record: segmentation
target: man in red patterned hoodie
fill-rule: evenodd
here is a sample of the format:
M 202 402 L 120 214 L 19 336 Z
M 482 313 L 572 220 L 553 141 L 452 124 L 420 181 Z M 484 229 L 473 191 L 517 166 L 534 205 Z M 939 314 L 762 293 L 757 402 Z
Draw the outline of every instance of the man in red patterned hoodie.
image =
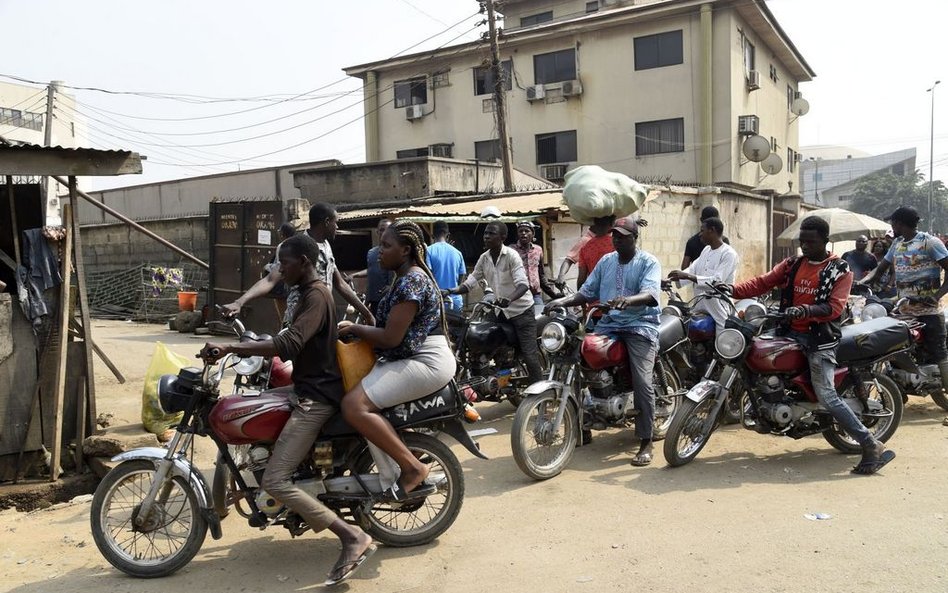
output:
M 862 459 L 853 469 L 853 473 L 872 474 L 894 458 L 895 454 L 873 436 L 849 406 L 840 399 L 834 385 L 834 373 L 836 366 L 836 352 L 841 334 L 839 323 L 854 279 L 846 261 L 826 251 L 830 226 L 825 220 L 810 216 L 801 222 L 799 239 L 802 256 L 787 258 L 766 274 L 735 285 L 732 296 L 737 299 L 758 296 L 778 287 L 782 289 L 780 308 L 789 320 L 789 326 L 782 328 L 786 335 L 804 346 L 811 374 L 811 382 L 819 400 L 844 430 L 859 442 L 863 450 Z

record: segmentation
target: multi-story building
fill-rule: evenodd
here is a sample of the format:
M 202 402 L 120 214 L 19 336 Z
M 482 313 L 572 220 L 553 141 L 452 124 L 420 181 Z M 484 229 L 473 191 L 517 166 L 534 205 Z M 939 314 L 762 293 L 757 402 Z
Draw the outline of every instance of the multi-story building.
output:
M 805 202 L 823 207 L 849 208 L 852 202 L 853 193 L 859 180 L 873 174 L 886 172 L 900 176 L 913 174 L 916 169 L 916 149 L 913 148 L 876 155 L 872 155 L 846 147 L 824 147 L 805 148 L 801 151 L 807 158 L 800 164 L 800 192 Z
M 504 23 L 500 47 L 514 167 L 559 180 L 567 169 L 578 164 L 597 164 L 647 181 L 666 180 L 673 183 L 726 184 L 785 192 L 797 179 L 798 114 L 805 112 L 798 86 L 815 75 L 762 0 L 568 0 L 506 0 L 503 4 Z M 345 72 L 364 81 L 366 154 L 369 162 L 426 155 L 490 161 L 499 157 L 488 43 L 483 40 L 346 68 Z M 741 154 L 745 137 L 756 131 L 781 160 L 781 171 L 771 174 Z

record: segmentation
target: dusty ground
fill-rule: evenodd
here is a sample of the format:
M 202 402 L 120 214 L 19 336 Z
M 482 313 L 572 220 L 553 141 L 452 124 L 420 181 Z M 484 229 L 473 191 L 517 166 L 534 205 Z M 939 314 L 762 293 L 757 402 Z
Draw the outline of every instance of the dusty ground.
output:
M 848 474 L 854 458 L 838 454 L 818 436 L 796 441 L 760 436 L 734 428 L 720 431 L 694 463 L 672 471 L 661 458 L 644 470 L 628 466 L 631 439 L 625 432 L 597 433 L 593 445 L 579 450 L 567 472 L 547 482 L 535 483 L 519 473 L 510 453 L 509 436 L 512 409 L 507 403 L 480 407 L 485 423 L 500 431 L 481 440 L 492 461 L 479 461 L 455 446 L 465 469 L 467 492 L 464 507 L 456 524 L 433 545 L 412 549 L 383 549 L 341 590 L 382 592 L 431 591 L 620 591 L 889 592 L 948 591 L 948 524 L 946 520 L 948 429 L 941 426 L 942 413 L 926 400 L 911 398 L 901 427 L 891 443 L 899 456 L 880 476 L 860 477 Z M 97 552 L 89 531 L 89 502 L 75 502 L 28 514 L 0 512 L 0 590 L 24 593 L 56 591 L 162 592 L 169 591 L 302 591 L 319 589 L 337 550 L 334 538 L 321 534 L 292 539 L 282 530 L 255 531 L 233 515 L 225 520 L 223 540 L 208 539 L 194 562 L 174 576 L 154 581 L 133 580 L 112 569 Z M 142 379 L 155 339 L 164 341 L 181 354 L 193 356 L 203 341 L 150 326 L 97 321 L 95 338 L 132 381 L 119 387 L 99 364 L 99 409 L 130 423 L 137 421 Z M 198 465 L 209 467 L 209 449 L 204 448 Z M 828 520 L 807 520 L 811 513 L 828 513 Z

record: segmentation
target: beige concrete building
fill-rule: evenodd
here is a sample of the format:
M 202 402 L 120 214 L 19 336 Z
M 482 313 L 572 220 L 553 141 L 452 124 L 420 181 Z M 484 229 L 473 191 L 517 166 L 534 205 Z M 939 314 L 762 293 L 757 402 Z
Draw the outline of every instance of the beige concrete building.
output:
M 798 111 L 799 85 L 815 75 L 762 0 L 598 0 L 506 0 L 500 49 L 507 92 L 509 132 L 512 142 L 514 167 L 551 179 L 560 179 L 566 170 L 578 164 L 597 164 L 643 180 L 687 184 L 733 184 L 746 188 L 788 191 L 788 182 L 797 183 Z M 493 161 L 499 154 L 486 40 L 346 68 L 345 73 L 364 80 L 366 153 L 369 162 L 428 155 Z M 778 173 L 770 175 L 741 154 L 745 136 L 739 130 L 741 116 L 755 116 L 744 124 L 744 132 L 755 131 L 769 143 L 783 165 Z

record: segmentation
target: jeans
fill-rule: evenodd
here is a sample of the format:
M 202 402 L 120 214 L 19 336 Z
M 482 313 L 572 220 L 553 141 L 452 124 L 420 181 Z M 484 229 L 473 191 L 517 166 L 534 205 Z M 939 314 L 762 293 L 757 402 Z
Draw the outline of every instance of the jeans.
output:
M 806 354 L 811 375 L 811 383 L 819 401 L 846 432 L 856 440 L 861 446 L 866 447 L 874 445 L 876 440 L 850 407 L 841 400 L 835 388 L 834 375 L 837 365 L 835 348 L 827 350 L 810 352 Z M 806 345 L 810 337 L 805 334 L 791 332 L 789 337 L 802 344 Z
M 654 364 L 658 347 L 657 340 L 651 340 L 639 334 L 625 334 L 620 337 L 625 343 L 630 364 L 630 369 L 633 385 L 633 398 L 635 407 L 638 411 L 635 421 L 635 435 L 641 440 L 651 440 L 653 436 L 653 428 L 655 416 L 654 406 L 655 400 L 653 381 Z
M 521 355 L 527 367 L 529 379 L 531 383 L 542 380 L 543 376 L 537 339 L 536 319 L 533 312 L 533 307 L 514 317 L 508 317 L 508 321 L 515 327 Z
M 943 315 L 934 315 L 918 316 L 917 320 L 925 324 L 923 335 L 923 341 L 928 361 L 923 361 L 932 364 L 937 364 L 948 359 L 948 349 L 946 349 L 946 335 L 945 320 Z
M 274 447 L 262 480 L 261 488 L 302 517 L 315 533 L 328 527 L 337 517 L 335 513 L 293 483 L 291 477 L 301 462 L 310 452 L 312 446 L 324 424 L 337 412 L 336 408 L 325 403 L 303 399 L 294 404 L 291 416 L 284 427 Z M 292 394 L 291 401 L 296 402 L 297 398 Z M 279 389 L 292 391 L 292 387 Z
M 534 309 L 533 307 L 534 316 L 538 316 L 542 314 L 544 306 L 544 302 L 541 294 L 533 294 L 534 304 Z

